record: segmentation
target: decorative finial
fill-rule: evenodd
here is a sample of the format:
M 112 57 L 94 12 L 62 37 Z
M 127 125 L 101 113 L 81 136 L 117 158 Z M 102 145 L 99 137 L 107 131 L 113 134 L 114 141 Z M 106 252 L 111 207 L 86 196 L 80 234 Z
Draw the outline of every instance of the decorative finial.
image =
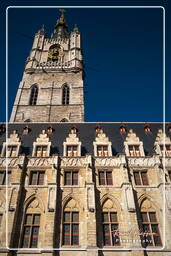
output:
M 61 15 L 65 14 L 63 13 L 67 11 L 64 9 L 59 9 L 59 11 L 63 14 Z
M 77 24 L 74 25 L 74 30 L 72 31 L 76 32 L 80 32 L 78 30 Z

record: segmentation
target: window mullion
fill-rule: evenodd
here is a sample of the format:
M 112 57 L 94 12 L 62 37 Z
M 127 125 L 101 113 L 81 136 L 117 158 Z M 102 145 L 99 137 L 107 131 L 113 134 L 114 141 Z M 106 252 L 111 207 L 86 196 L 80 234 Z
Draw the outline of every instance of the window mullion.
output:
M 71 171 L 71 185 L 73 185 L 73 171 Z
M 38 185 L 39 172 L 37 172 L 36 179 L 36 185 Z
M 72 245 L 72 212 L 70 212 L 70 245 Z
M 33 219 L 33 215 L 32 213 L 31 224 L 29 225 L 30 227 L 29 240 L 29 249 L 31 247 L 31 243 L 32 231 L 32 227 Z M 27 215 L 26 214 L 26 216 L 27 216 Z
M 143 183 L 142 176 L 142 172 L 140 170 L 139 173 L 141 185 L 145 185 Z
M 6 172 L 8 171 L 4 171 L 3 175 L 3 179 L 2 184 L 6 185 L 7 184 L 6 179 Z

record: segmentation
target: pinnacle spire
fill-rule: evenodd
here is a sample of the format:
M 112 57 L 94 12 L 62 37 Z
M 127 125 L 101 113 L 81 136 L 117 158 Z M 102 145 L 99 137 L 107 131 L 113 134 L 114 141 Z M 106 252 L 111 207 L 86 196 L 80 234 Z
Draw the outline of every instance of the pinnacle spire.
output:
M 54 31 L 54 33 L 52 35 L 53 38 L 58 38 L 56 37 L 63 38 L 67 38 L 68 36 L 68 25 L 65 18 L 64 13 L 65 12 L 67 12 L 63 9 L 59 9 L 59 10 L 61 13 L 61 15 L 59 19 L 57 20 L 56 25 Z

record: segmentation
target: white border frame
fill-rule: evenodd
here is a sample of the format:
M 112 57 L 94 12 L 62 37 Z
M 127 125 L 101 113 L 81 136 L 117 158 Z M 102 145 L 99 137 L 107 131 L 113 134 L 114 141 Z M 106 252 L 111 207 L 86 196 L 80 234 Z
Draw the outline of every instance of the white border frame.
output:
M 119 9 L 126 8 L 147 8 L 162 9 L 163 11 L 163 66 L 163 131 L 165 134 L 165 79 L 165 44 L 165 8 L 162 6 L 8 6 L 6 9 L 6 141 L 8 137 L 8 10 L 12 8 L 121 8 Z M 165 241 L 166 243 L 165 234 L 166 232 L 163 233 L 163 247 L 161 248 L 147 248 L 147 249 L 142 247 L 138 248 L 129 248 L 131 247 L 125 248 L 99 248 L 97 247 L 96 249 L 92 248 L 58 248 L 39 248 L 35 249 L 29 248 L 9 248 L 8 245 L 8 232 L 6 232 L 6 248 L 4 249 L 12 250 L 27 251 L 31 252 L 45 250 L 48 252 L 53 250 L 60 251 L 87 251 L 91 250 L 91 251 L 95 250 L 100 251 L 126 251 L 130 250 L 137 251 L 162 251 L 165 247 Z M 164 202 L 163 213 L 163 230 L 165 226 L 165 218 L 166 208 L 165 204 L 166 200 L 165 195 L 165 178 L 163 174 L 163 181 L 164 185 L 163 190 L 164 199 L 163 204 Z M 6 186 L 6 203 L 7 201 L 6 208 L 6 230 L 8 230 L 8 183 Z M 163 162 L 164 164 L 163 167 L 165 171 L 165 157 L 163 157 Z M 8 176 L 8 166 L 6 166 L 6 171 Z M 165 146 L 165 137 L 163 143 Z M 98 123 L 100 123 L 99 120 Z M 100 122 L 103 123 L 105 122 Z

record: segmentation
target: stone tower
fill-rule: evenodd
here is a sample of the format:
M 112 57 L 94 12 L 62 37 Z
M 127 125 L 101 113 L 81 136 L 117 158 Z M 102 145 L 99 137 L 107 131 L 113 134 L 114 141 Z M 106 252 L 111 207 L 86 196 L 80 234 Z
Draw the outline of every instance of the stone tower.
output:
M 64 10 L 61 8 L 61 17 L 58 19 L 53 32 L 50 38 L 46 38 L 44 27 L 41 28 L 35 35 L 33 45 L 28 58 L 27 58 L 22 80 L 20 83 L 10 119 L 10 122 L 84 122 L 84 100 L 83 69 L 80 34 L 76 25 L 71 33 L 69 33 L 67 23 L 64 16 Z

